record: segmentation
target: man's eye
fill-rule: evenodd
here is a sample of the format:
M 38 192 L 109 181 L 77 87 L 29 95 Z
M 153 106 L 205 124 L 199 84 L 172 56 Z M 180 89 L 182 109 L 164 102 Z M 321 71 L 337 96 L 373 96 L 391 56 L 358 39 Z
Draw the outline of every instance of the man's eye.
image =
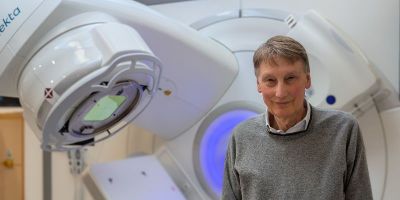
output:
M 266 79 L 265 82 L 267 86 L 271 86 L 275 85 L 276 81 L 275 79 Z
M 265 79 L 264 82 L 269 83 L 275 82 L 275 79 Z
M 286 78 L 286 80 L 291 81 L 295 80 L 297 78 L 294 76 L 290 76 Z

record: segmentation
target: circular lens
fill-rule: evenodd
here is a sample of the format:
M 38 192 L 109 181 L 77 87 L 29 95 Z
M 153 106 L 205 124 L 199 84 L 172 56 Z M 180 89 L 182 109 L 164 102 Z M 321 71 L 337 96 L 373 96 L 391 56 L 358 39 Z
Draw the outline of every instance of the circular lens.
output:
M 142 90 L 140 86 L 134 82 L 131 81 L 127 82 L 123 82 L 117 83 L 108 93 L 101 92 L 95 93 L 90 96 L 78 107 L 68 122 L 67 121 L 70 132 L 76 135 L 90 135 L 98 133 L 107 129 L 114 125 L 118 121 L 125 117 L 139 102 Z

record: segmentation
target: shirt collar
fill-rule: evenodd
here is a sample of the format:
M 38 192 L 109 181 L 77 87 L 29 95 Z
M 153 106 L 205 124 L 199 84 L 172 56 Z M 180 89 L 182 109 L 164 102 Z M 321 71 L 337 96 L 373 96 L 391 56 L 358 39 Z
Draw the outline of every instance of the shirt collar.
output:
M 311 110 L 309 102 L 305 100 L 306 108 L 307 110 L 306 115 L 303 119 L 293 126 L 286 131 L 280 130 L 275 129 L 269 125 L 269 118 L 268 109 L 265 115 L 266 125 L 269 131 L 273 133 L 280 134 L 285 134 L 297 132 L 306 130 L 308 126 L 310 119 L 311 114 Z

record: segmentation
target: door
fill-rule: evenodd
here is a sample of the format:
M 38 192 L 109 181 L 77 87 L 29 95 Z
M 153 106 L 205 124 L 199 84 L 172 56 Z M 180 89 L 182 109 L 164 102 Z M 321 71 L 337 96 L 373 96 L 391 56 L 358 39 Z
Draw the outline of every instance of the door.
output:
M 24 123 L 22 113 L 22 109 L 16 108 L 0 108 L 0 200 L 24 200 L 24 178 L 23 174 L 24 168 L 23 159 L 24 161 L 23 150 L 23 139 Z

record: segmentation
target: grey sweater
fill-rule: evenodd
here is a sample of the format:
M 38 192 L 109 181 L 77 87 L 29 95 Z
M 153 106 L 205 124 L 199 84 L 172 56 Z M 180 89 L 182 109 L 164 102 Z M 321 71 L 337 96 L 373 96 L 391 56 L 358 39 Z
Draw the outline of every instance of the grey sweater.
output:
M 275 200 L 302 199 L 311 200 L 315 199 L 328 200 L 368 200 L 372 199 L 372 195 L 364 147 L 359 127 L 355 118 L 349 114 L 339 111 L 328 111 L 312 107 L 310 120 L 307 130 L 286 135 L 276 135 L 268 132 L 265 122 L 265 113 L 242 123 L 235 128 L 229 143 L 225 162 L 222 200 L 261 200 L 270 199 Z

